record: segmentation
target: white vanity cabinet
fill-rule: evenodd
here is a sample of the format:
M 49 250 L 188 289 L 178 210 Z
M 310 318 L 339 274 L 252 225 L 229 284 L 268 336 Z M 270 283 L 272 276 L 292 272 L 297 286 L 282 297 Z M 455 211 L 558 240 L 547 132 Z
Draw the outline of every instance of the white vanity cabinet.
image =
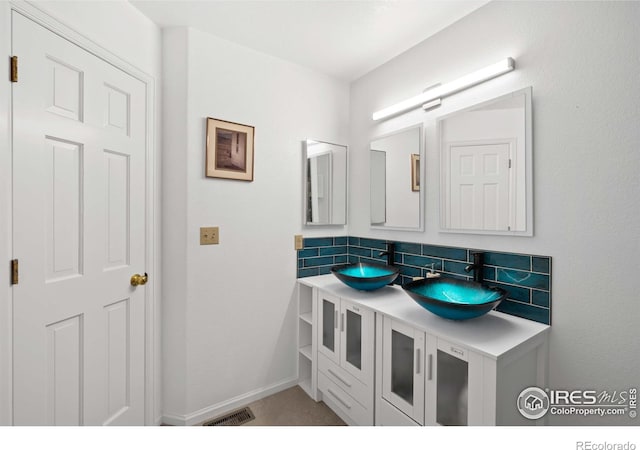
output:
M 493 311 L 481 317 L 466 321 L 453 321 L 440 318 L 420 307 L 398 286 L 387 286 L 372 292 L 358 292 L 344 285 L 331 275 L 299 279 L 299 302 L 302 312 L 299 321 L 299 382 L 316 401 L 322 400 L 349 424 L 373 425 L 533 425 L 545 422 L 544 418 L 535 421 L 524 418 L 516 408 L 518 396 L 525 388 L 536 386 L 544 388 L 547 384 L 547 336 L 550 326 Z M 307 327 L 307 316 L 312 328 Z
M 373 425 L 373 407 L 374 397 L 373 392 L 374 352 L 374 312 L 367 308 L 321 290 L 317 290 L 317 307 L 318 314 L 317 329 L 318 355 L 318 389 L 322 394 L 323 400 L 338 409 L 337 413 L 347 422 L 360 425 Z
M 394 425 L 413 424 L 406 421 L 404 415 L 421 426 L 424 422 L 425 388 L 425 366 L 424 362 L 425 348 L 425 333 L 390 317 L 380 316 L 379 324 L 382 331 L 382 337 L 378 352 L 381 370 L 380 385 L 382 393 L 379 397 L 378 408 L 382 408 L 379 420 L 388 425 Z M 394 408 L 405 415 L 394 414 Z
M 383 316 L 377 320 L 383 331 L 383 337 L 377 338 L 376 367 L 377 374 L 376 389 L 376 425 L 437 425 L 448 426 L 531 425 L 537 423 L 524 418 L 517 410 L 516 401 L 521 391 L 530 386 L 545 386 L 547 350 L 544 333 L 498 358 L 484 354 L 470 347 L 426 332 L 387 316 Z
M 440 338 L 431 337 L 427 355 L 427 383 L 426 388 L 428 400 L 426 411 L 426 424 L 431 425 L 459 426 L 474 425 L 485 425 L 483 417 L 483 356 L 460 345 L 451 343 Z
M 380 394 L 377 398 L 377 412 L 376 425 L 482 425 L 482 356 L 465 348 L 434 336 L 387 316 L 382 316 L 378 322 L 382 329 L 382 337 L 377 353 Z

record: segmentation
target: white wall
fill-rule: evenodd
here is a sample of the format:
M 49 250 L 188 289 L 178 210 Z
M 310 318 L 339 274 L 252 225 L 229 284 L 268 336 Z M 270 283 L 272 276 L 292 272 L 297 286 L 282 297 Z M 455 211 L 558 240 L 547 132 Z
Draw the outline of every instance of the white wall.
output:
M 622 390 L 637 385 L 640 368 L 638 331 L 640 312 L 637 282 L 640 248 L 640 151 L 638 74 L 640 70 L 640 2 L 492 2 L 351 84 L 350 137 L 351 205 L 369 205 L 367 144 L 372 137 L 423 121 L 426 128 L 426 231 L 422 233 L 370 231 L 368 209 L 351 207 L 349 234 L 453 246 L 470 247 L 553 256 L 552 317 L 549 381 L 550 388 Z M 533 86 L 534 238 L 439 234 L 438 230 L 438 153 L 434 120 L 440 115 L 528 86 Z M 426 113 L 420 109 L 378 124 L 371 121 L 372 112 L 418 93 L 437 82 L 446 82 L 508 56 L 516 58 L 516 71 L 444 100 L 441 108 Z M 589 418 L 568 416 L 551 418 L 549 423 L 564 425 L 608 424 L 613 425 L 638 424 L 627 417 Z
M 195 423 L 231 407 L 235 402 L 295 382 L 296 372 L 295 358 L 296 306 L 294 299 L 296 264 L 293 235 L 302 232 L 302 141 L 307 138 L 346 144 L 348 117 L 348 84 L 192 29 L 164 30 L 164 126 L 164 246 L 163 299 L 165 318 L 163 324 L 165 420 L 171 423 Z M 207 116 L 255 126 L 255 169 L 253 182 L 205 178 L 205 125 Z M 199 246 L 199 228 L 203 226 L 220 226 L 220 244 L 216 246 Z M 311 232 L 323 235 L 330 233 L 344 234 L 344 226 Z M 180 64 L 187 69 L 167 70 Z

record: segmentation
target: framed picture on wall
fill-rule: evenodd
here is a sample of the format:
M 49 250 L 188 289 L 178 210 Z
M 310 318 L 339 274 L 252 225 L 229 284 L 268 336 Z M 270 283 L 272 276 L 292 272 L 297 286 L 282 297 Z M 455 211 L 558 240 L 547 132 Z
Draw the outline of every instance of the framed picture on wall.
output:
M 411 154 L 411 175 L 412 191 L 420 191 L 420 159 L 419 154 Z
M 254 127 L 207 117 L 206 136 L 206 177 L 222 178 L 246 181 L 253 181 L 254 147 Z

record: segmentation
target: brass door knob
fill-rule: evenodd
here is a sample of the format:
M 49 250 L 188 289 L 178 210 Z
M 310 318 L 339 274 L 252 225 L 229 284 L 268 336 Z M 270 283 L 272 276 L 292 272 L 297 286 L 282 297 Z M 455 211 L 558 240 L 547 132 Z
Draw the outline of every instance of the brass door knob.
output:
M 145 285 L 148 280 L 148 276 L 146 272 L 144 275 L 136 274 L 133 275 L 130 280 L 130 284 L 133 286 Z

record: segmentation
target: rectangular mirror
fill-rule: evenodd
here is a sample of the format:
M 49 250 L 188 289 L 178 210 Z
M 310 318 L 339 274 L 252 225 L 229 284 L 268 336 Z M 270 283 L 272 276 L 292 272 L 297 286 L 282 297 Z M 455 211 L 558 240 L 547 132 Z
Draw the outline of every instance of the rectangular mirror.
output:
M 532 112 L 531 105 L 532 87 L 524 89 L 478 104 L 439 118 L 437 122 L 441 161 L 440 180 L 440 222 L 442 231 L 465 233 L 533 236 L 532 179 Z
M 307 139 L 303 144 L 304 178 L 304 213 L 303 224 L 308 225 L 345 225 L 347 208 L 347 146 Z
M 422 210 L 424 190 L 421 186 L 423 168 L 420 163 L 422 153 L 423 129 L 421 124 L 375 138 L 370 145 L 370 219 L 372 228 L 382 228 L 412 230 L 423 230 Z

